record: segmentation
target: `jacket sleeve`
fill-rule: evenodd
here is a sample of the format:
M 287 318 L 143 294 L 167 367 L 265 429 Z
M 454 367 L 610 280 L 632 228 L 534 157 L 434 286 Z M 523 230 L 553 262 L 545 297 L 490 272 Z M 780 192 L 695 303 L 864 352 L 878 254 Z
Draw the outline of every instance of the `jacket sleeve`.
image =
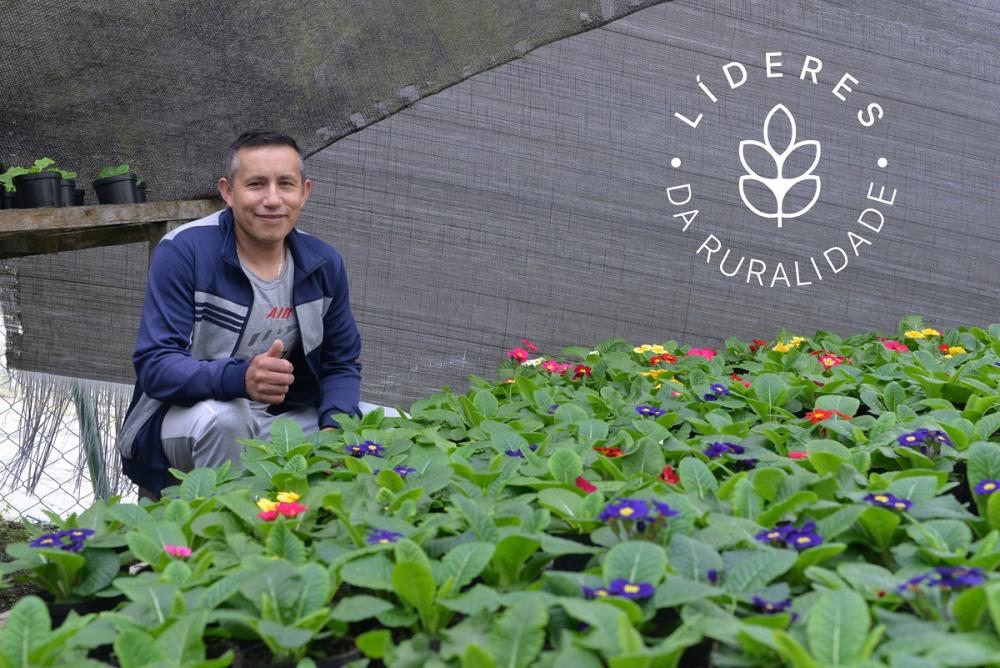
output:
M 194 297 L 194 257 L 172 241 L 163 241 L 157 247 L 149 270 L 147 286 L 133 360 L 139 388 L 150 397 L 170 404 L 190 405 L 206 399 L 229 400 L 246 396 L 245 375 L 250 362 L 232 357 L 213 360 L 198 360 L 191 357 L 190 348 L 195 316 Z
M 338 256 L 332 281 L 332 300 L 324 316 L 324 334 L 320 370 L 321 399 L 319 405 L 319 427 L 340 426 L 330 415 L 336 412 L 359 415 L 361 364 L 359 360 L 361 349 L 361 339 L 350 306 L 347 274 L 342 260 Z

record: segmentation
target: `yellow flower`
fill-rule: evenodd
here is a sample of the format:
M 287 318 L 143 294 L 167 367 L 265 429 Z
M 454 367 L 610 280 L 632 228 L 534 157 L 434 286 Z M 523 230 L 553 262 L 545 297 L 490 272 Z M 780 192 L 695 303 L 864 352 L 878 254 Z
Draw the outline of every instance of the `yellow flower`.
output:
M 277 494 L 277 498 L 278 502 L 285 503 L 293 503 L 297 501 L 301 498 L 299 494 L 292 492 L 281 492 Z
M 794 336 L 790 342 L 791 345 L 796 346 L 805 340 L 804 338 L 799 336 Z
M 667 352 L 665 348 L 661 345 L 657 344 L 643 344 L 639 346 L 634 348 L 633 347 L 633 352 L 641 354 L 647 352 L 651 352 L 655 354 L 662 354 Z
M 771 350 L 782 353 L 786 353 L 797 347 L 801 343 L 806 340 L 803 337 L 795 336 L 787 343 L 780 340 L 777 343 Z
M 924 332 L 916 330 L 910 330 L 905 332 L 904 331 L 904 336 L 908 338 L 917 339 L 923 339 L 927 337 Z
M 932 328 L 924 328 L 921 333 L 925 336 L 939 336 L 941 335 L 939 331 Z
M 277 504 L 269 499 L 265 498 L 260 498 L 257 502 L 257 506 L 263 511 L 267 512 L 272 511 L 276 509 Z
M 955 355 L 968 353 L 964 347 L 960 346 L 950 346 L 944 356 L 946 358 L 951 358 Z
M 664 374 L 670 373 L 672 371 L 669 369 L 655 369 L 643 372 L 640 372 L 640 375 L 655 379 Z
M 669 381 L 677 384 L 683 387 L 684 386 L 682 382 L 675 378 L 670 378 Z

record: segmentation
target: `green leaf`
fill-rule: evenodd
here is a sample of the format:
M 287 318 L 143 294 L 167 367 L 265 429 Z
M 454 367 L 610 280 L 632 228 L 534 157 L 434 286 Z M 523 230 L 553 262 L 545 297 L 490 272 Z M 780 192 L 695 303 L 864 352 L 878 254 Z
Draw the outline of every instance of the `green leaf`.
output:
M 577 433 L 582 442 L 586 445 L 590 446 L 607 438 L 609 431 L 609 427 L 608 423 L 601 420 L 588 419 L 577 422 Z
M 191 578 L 192 572 L 190 567 L 182 561 L 171 561 L 164 570 L 161 576 L 163 581 L 177 585 L 183 585 Z
M 776 499 L 781 488 L 782 481 L 787 477 L 787 474 L 779 468 L 763 468 L 755 471 L 753 475 L 752 481 L 754 488 L 760 496 L 768 502 L 772 502 Z
M 1000 412 L 996 412 L 985 416 L 978 420 L 975 425 L 973 434 L 977 440 L 986 441 L 1000 428 Z
M 770 405 L 779 407 L 783 405 L 788 394 L 789 386 L 787 382 L 780 376 L 775 374 L 762 374 L 755 379 L 752 386 L 753 394 L 760 400 L 766 402 Z
M 358 587 L 386 591 L 393 591 L 393 585 L 391 580 L 394 564 L 388 557 L 380 553 L 362 557 L 351 561 L 344 565 L 341 570 L 341 576 L 345 582 Z
M 791 569 L 795 564 L 797 557 L 796 553 L 786 550 L 757 550 L 753 551 L 741 551 L 734 553 L 727 553 L 724 588 L 729 593 L 739 593 L 756 591 L 764 587 L 776 578 Z
M 283 558 L 294 564 L 300 564 L 305 563 L 307 556 L 305 544 L 292 531 L 284 520 L 284 517 L 279 517 L 273 524 L 272 529 L 265 544 L 268 554 Z
M 986 509 L 985 518 L 990 528 L 996 530 L 1000 530 L 1000 491 L 990 494 L 986 503 Z
M 955 596 L 951 605 L 952 615 L 955 620 L 958 630 L 963 632 L 974 631 L 982 627 L 986 631 L 989 624 L 987 597 L 985 587 L 975 587 L 966 590 Z
M 255 620 L 256 630 L 269 643 L 288 651 L 296 650 L 305 645 L 311 640 L 313 635 L 311 631 L 290 626 L 269 620 Z
M 822 395 L 817 398 L 814 408 L 825 410 L 832 410 L 840 412 L 853 417 L 856 413 L 861 401 L 853 397 L 834 395 Z
M 493 418 L 496 414 L 500 404 L 490 390 L 481 390 L 474 395 L 473 404 L 479 414 L 487 418 Z
M 331 615 L 333 619 L 345 622 L 355 622 L 370 618 L 394 607 L 392 603 L 383 599 L 368 595 L 358 595 L 341 599 L 333 609 Z
M 681 534 L 677 534 L 672 537 L 668 552 L 670 564 L 675 572 L 680 576 L 694 582 L 702 582 L 706 580 L 708 570 L 713 569 L 720 572 L 723 568 L 723 560 L 717 551 L 712 547 L 700 541 Z
M 217 482 L 217 474 L 215 468 L 197 468 L 187 474 L 180 487 L 180 495 L 182 500 L 189 502 L 197 498 L 202 498 L 210 496 L 215 490 Z
M 533 665 L 535 659 L 542 649 L 545 639 L 545 629 L 548 622 L 548 616 L 545 604 L 537 598 L 524 598 L 505 612 L 493 627 L 490 638 L 490 648 L 498 666 L 504 668 L 526 668 Z
M 573 484 L 576 478 L 583 474 L 583 467 L 579 456 L 572 449 L 566 448 L 562 448 L 556 450 L 549 458 L 548 463 L 548 467 L 554 480 L 566 484 Z
M 432 620 L 435 592 L 435 582 L 430 569 L 421 564 L 410 562 L 405 562 L 394 566 L 392 573 L 392 584 L 397 594 L 402 600 L 416 609 L 425 628 L 430 632 L 434 631 Z
M 828 590 L 821 594 L 808 613 L 807 626 L 807 634 L 810 651 L 823 665 L 837 666 L 852 664 L 858 659 L 865 642 L 871 623 L 868 607 L 861 595 L 851 590 Z
M 471 644 L 466 646 L 462 655 L 461 668 L 496 668 L 497 664 L 494 658 L 478 645 Z
M 808 506 L 816 502 L 818 498 L 817 494 L 813 492 L 804 490 L 795 493 L 786 499 L 782 501 L 771 504 L 766 511 L 760 514 L 756 520 L 760 525 L 768 528 L 773 527 L 775 523 L 783 518 L 786 514 L 796 512 L 800 507 Z
M 793 668 L 820 668 L 819 664 L 814 661 L 807 651 L 793 636 L 782 630 L 778 629 L 774 629 L 772 633 L 781 654 Z
M 679 463 L 678 472 L 685 491 L 696 493 L 699 499 L 704 500 L 713 496 L 718 488 L 718 483 L 714 475 L 704 462 L 694 457 L 687 457 Z
M 590 520 L 596 519 L 593 515 L 587 516 L 582 512 L 584 501 L 578 493 L 565 489 L 552 487 L 544 489 L 538 494 L 538 503 L 549 510 L 560 518 L 573 521 Z
M 475 579 L 489 563 L 493 556 L 495 549 L 494 544 L 481 542 L 473 542 L 458 545 L 447 553 L 441 560 L 441 566 L 444 579 L 453 578 L 452 592 L 456 593 Z
M 892 544 L 892 538 L 900 522 L 900 516 L 896 513 L 885 508 L 871 507 L 865 509 L 858 518 L 859 522 L 872 538 L 876 548 L 884 553 Z
M 74 589 L 75 594 L 81 596 L 89 596 L 105 588 L 111 584 L 120 571 L 121 566 L 117 556 L 114 552 L 107 550 L 90 550 L 87 555 L 86 562 L 81 570 L 79 582 Z
M 603 575 L 606 582 L 618 578 L 624 578 L 633 583 L 648 582 L 655 586 L 664 576 L 667 564 L 667 553 L 658 545 L 644 541 L 629 541 L 615 545 L 610 549 L 605 559 L 603 567 Z
M 367 658 L 372 659 L 383 659 L 392 645 L 392 637 L 391 632 L 387 629 L 378 629 L 365 632 L 358 636 L 355 642 L 358 649 L 362 651 Z
M 431 564 L 430 560 L 422 548 L 410 539 L 403 538 L 397 541 L 393 549 L 396 563 L 410 562 L 420 564 L 431 570 Z
M 495 552 L 491 560 L 491 564 L 500 575 L 501 583 L 508 586 L 516 582 L 526 561 L 540 548 L 540 542 L 533 538 L 514 534 L 507 536 L 497 543 Z
M 46 606 L 37 596 L 32 595 L 21 599 L 15 605 L 0 634 L 0 654 L 11 666 L 19 668 L 28 668 L 30 664 L 28 657 L 32 650 L 42 643 L 51 630 L 51 624 Z
M 291 448 L 305 440 L 305 436 L 301 427 L 293 420 L 286 418 L 278 418 L 272 424 L 270 433 L 271 439 L 271 449 L 276 453 L 280 455 L 286 455 Z
M 849 464 L 851 460 L 851 454 L 850 450 L 838 442 L 828 439 L 808 441 L 806 446 L 810 461 L 816 469 L 819 474 L 824 475 L 836 472 L 842 464 Z
M 118 634 L 113 643 L 115 653 L 121 668 L 139 668 L 165 660 L 165 656 L 157 646 L 150 635 L 137 629 L 130 629 Z

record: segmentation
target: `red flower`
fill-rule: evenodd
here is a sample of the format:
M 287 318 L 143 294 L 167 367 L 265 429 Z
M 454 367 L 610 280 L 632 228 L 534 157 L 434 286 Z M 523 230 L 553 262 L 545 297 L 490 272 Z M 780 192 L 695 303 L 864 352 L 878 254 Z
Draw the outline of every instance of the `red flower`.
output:
M 749 348 L 751 352 L 755 352 L 761 348 L 767 346 L 767 341 L 760 339 L 753 339 L 751 344 Z
M 884 346 L 888 349 L 898 352 L 908 352 L 909 350 L 908 346 L 899 342 L 892 340 L 883 339 L 882 342 Z
M 266 522 L 270 522 L 277 518 L 278 514 L 279 514 L 277 510 L 272 510 L 268 511 L 263 511 L 257 514 L 258 518 Z
M 804 459 L 808 457 L 808 453 L 804 451 L 789 451 L 788 456 L 792 459 Z
M 850 420 L 851 416 L 845 414 L 839 411 L 823 409 L 814 409 L 806 413 L 804 417 L 814 424 L 817 424 L 823 421 L 831 418 L 835 416 L 839 417 L 843 419 Z
M 575 485 L 586 493 L 588 494 L 597 491 L 596 487 L 582 476 L 578 476 L 575 480 Z
M 664 362 L 672 364 L 677 361 L 677 357 L 673 355 L 667 353 L 663 353 L 652 356 L 649 360 L 650 365 L 653 366 L 660 362 Z
M 742 383 L 745 388 L 751 387 L 751 382 L 744 380 L 742 376 L 735 373 L 731 375 L 731 380 Z
M 308 507 L 298 503 L 299 502 L 278 502 L 276 508 L 276 512 L 281 514 L 288 518 L 293 518 L 305 512 Z
M 520 347 L 516 347 L 508 352 L 507 356 L 512 359 L 516 362 L 521 363 L 526 362 L 529 356 L 528 351 Z
M 660 480 L 668 484 L 674 485 L 680 483 L 680 478 L 676 473 L 672 466 L 667 465 L 663 469 L 659 477 Z
M 577 364 L 574 370 L 573 380 L 578 380 L 585 376 L 589 377 L 593 374 L 591 368 L 587 366 L 582 364 Z
M 939 350 L 944 353 L 948 353 L 949 351 L 949 346 L 946 344 L 943 344 L 939 345 Z
M 717 354 L 714 350 L 706 348 L 692 348 L 687 352 L 687 356 L 701 356 L 708 360 L 712 360 Z
M 823 367 L 827 369 L 834 367 L 845 362 L 846 358 L 824 350 L 825 351 L 816 351 L 811 354 L 817 357 L 818 360 Z
M 620 448 L 616 447 L 610 447 L 594 446 L 593 450 L 610 458 L 615 458 L 620 457 L 624 455 Z
M 535 344 L 526 338 L 523 338 L 521 341 L 525 348 L 530 352 L 537 352 L 538 348 Z

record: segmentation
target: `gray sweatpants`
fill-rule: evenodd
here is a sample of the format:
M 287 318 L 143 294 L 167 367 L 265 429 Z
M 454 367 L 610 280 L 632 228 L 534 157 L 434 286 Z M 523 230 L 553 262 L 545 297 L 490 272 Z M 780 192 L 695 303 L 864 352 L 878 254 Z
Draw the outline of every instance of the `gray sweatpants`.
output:
M 247 398 L 228 401 L 206 400 L 189 407 L 172 406 L 165 415 L 160 432 L 164 452 L 172 467 L 185 471 L 200 467 L 217 467 L 228 461 L 241 468 L 240 454 L 243 447 L 235 440 L 243 438 L 269 438 L 272 423 L 279 418 L 291 419 L 298 423 L 306 434 L 318 431 L 317 409 L 313 406 L 287 412 L 279 416 L 273 416 L 262 410 L 255 409 Z M 362 401 L 359 405 L 363 415 L 379 407 Z M 395 409 L 384 408 L 387 416 L 399 415 Z

